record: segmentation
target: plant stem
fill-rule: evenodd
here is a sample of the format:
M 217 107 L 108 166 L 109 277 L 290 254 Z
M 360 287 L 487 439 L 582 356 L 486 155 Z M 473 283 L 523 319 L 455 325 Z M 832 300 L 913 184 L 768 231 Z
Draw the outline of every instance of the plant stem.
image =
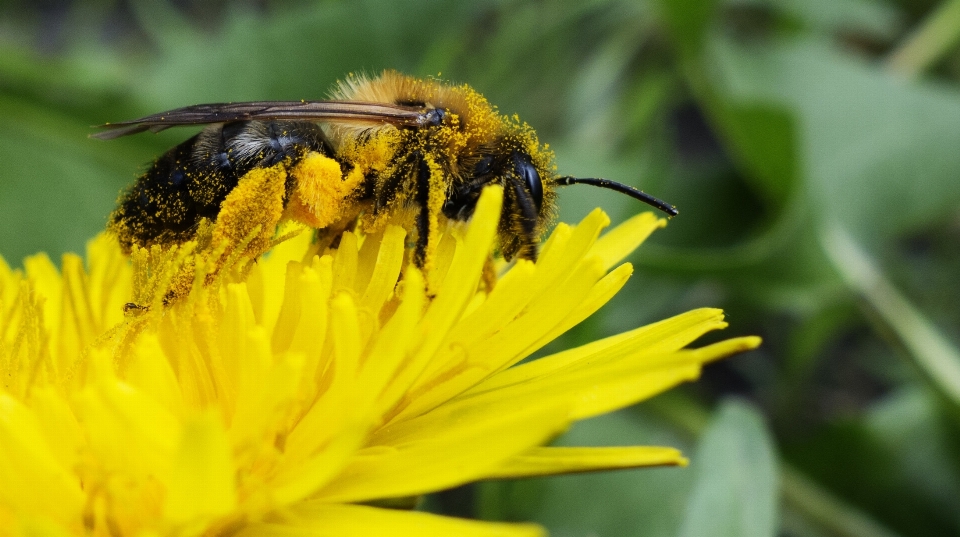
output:
M 889 70 L 907 78 L 916 78 L 934 64 L 960 40 L 960 0 L 946 0 L 931 14 L 887 57 L 886 65 Z
M 780 469 L 781 492 L 784 503 L 799 513 L 814 521 L 834 535 L 842 537 L 896 537 L 896 534 L 880 525 L 867 515 L 836 497 L 789 465 L 781 464 Z
M 946 397 L 956 408 L 960 408 L 960 351 L 938 330 L 936 326 L 886 279 L 877 265 L 854 239 L 838 223 L 826 228 L 821 237 L 821 242 L 830 260 L 851 289 L 858 293 L 879 316 L 883 323 L 894 332 L 903 344 L 913 362 L 929 381 L 933 388 Z

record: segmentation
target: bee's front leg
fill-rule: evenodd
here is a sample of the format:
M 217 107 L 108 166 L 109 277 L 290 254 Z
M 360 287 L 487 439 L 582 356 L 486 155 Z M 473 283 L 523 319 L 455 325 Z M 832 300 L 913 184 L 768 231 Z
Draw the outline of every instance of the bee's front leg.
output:
M 416 218 L 417 240 L 414 252 L 414 262 L 418 268 L 423 269 L 427 263 L 427 251 L 431 230 L 431 217 L 429 209 L 430 191 L 430 169 L 422 155 L 418 155 L 416 160 L 417 168 L 415 201 L 420 209 Z
M 429 272 L 433 268 L 434 262 L 433 258 L 439 239 L 440 218 L 446 198 L 446 187 L 447 181 L 443 167 L 428 154 L 418 153 L 415 155 L 416 169 L 416 191 L 414 197 L 419 209 L 416 219 L 417 241 L 414 253 L 414 263 L 425 272 Z
M 508 176 L 505 186 L 504 208 L 501 217 L 500 231 L 501 243 L 501 250 L 505 259 L 510 260 L 516 257 L 536 261 L 538 241 L 537 227 L 539 218 L 535 201 L 530 193 L 518 178 Z

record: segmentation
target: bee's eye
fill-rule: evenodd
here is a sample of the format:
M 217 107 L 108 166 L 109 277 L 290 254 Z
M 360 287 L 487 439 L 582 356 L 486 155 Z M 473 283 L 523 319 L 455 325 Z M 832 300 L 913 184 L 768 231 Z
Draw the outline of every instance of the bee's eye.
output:
M 522 154 L 514 154 L 513 161 L 514 159 L 516 173 L 521 177 L 529 190 L 536 204 L 538 212 L 542 208 L 543 194 L 543 189 L 541 179 L 535 167 L 527 156 Z
M 485 156 L 478 161 L 475 167 L 474 173 L 479 176 L 489 175 L 492 171 L 493 157 L 489 156 Z

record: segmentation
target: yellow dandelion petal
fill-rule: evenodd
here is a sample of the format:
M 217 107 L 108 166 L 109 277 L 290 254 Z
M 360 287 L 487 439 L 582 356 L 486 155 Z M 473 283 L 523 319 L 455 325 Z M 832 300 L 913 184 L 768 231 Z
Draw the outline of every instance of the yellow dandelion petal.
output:
M 332 337 L 334 378 L 329 391 L 339 395 L 338 389 L 343 392 L 344 397 L 350 397 L 355 387 L 362 343 L 360 325 L 356 304 L 349 293 L 341 293 L 332 299 L 331 306 L 331 313 L 332 317 L 331 332 Z
M 251 270 L 247 282 L 249 289 L 250 297 L 258 324 L 272 331 L 277 326 L 280 310 L 285 298 L 286 281 L 283 275 L 287 273 L 288 262 L 303 262 L 305 253 L 310 250 L 311 233 L 302 233 L 297 236 L 274 247 L 269 253 L 269 262 L 257 263 Z
M 462 320 L 453 327 L 447 337 L 449 342 L 458 341 L 460 345 L 469 346 L 474 345 L 488 337 L 499 332 L 503 327 L 512 322 L 527 304 L 530 297 L 525 290 L 530 288 L 537 276 L 535 264 L 527 260 L 520 259 L 503 278 L 498 281 L 496 286 L 488 296 L 476 295 L 477 303 Z
M 490 375 L 513 365 L 591 314 L 610 298 L 626 281 L 632 269 L 627 264 L 605 276 L 601 257 L 587 254 L 609 219 L 599 210 L 591 213 L 574 229 L 562 233 L 559 239 L 548 241 L 549 248 L 537 264 L 534 273 L 529 276 L 529 287 L 516 289 L 519 298 L 506 306 L 519 307 L 522 311 L 501 329 L 489 334 L 472 332 L 469 318 L 462 324 L 463 329 L 451 333 L 465 335 L 466 341 L 448 340 L 444 345 L 461 350 L 459 361 L 448 364 L 436 359 L 409 391 L 417 397 L 403 408 L 396 419 L 403 419 L 426 411 L 471 387 Z M 565 289 L 563 293 L 550 292 L 559 287 Z
M 47 446 L 56 458 L 62 468 L 73 468 L 79 461 L 84 431 L 67 401 L 62 398 L 56 389 L 49 387 L 33 389 L 31 395 L 31 407 L 43 434 Z
M 406 233 L 404 229 L 398 226 L 388 226 L 382 237 L 380 249 L 376 249 L 377 256 L 373 264 L 371 275 L 359 303 L 372 314 L 379 312 L 396 285 L 397 277 L 402 266 L 404 247 L 403 241 Z M 372 240 L 370 244 L 376 244 Z M 371 246 L 370 250 L 375 250 Z
M 207 413 L 188 420 L 183 427 L 173 460 L 173 466 L 167 475 L 166 488 L 165 517 L 172 523 L 199 522 L 228 514 L 234 510 L 237 502 L 230 442 L 217 416 Z
M 86 291 L 88 295 L 90 309 L 97 322 L 96 329 L 97 336 L 123 321 L 123 310 L 116 307 L 116 303 L 122 303 L 130 298 L 127 291 L 131 285 L 132 273 L 127 259 L 118 252 L 114 238 L 102 233 L 87 243 L 87 264 L 89 268 Z
M 539 347 L 557 337 L 582 321 L 597 311 L 617 293 L 626 283 L 632 274 L 633 268 L 631 264 L 625 263 L 610 272 L 593 285 L 582 301 L 577 305 L 555 326 L 540 337 L 534 346 Z
M 591 358 L 617 355 L 624 350 L 638 349 L 646 353 L 664 353 L 678 350 L 690 343 L 709 331 L 724 328 L 728 325 L 723 320 L 723 312 L 717 309 L 702 308 L 678 315 L 674 317 L 549 356 L 509 369 L 473 387 L 468 393 L 476 393 L 526 381 L 550 374 L 575 363 L 591 363 Z
M 55 454 L 44 435 L 36 416 L 20 402 L 7 395 L 0 395 L 0 483 L 0 501 L 4 511 L 11 511 L 29 518 L 46 517 L 52 522 L 66 526 L 79 524 L 84 502 L 84 495 L 81 485 L 71 471 L 71 467 Z
M 301 275 L 303 268 L 301 264 L 294 262 L 289 262 L 286 267 L 283 301 L 271 340 L 272 352 L 279 353 L 288 350 L 298 325 L 301 312 L 301 302 L 298 298 L 301 294 Z
M 596 379 L 594 385 L 585 390 L 581 390 L 571 411 L 574 419 L 584 419 L 615 410 L 646 399 L 684 382 L 695 380 L 699 377 L 702 364 L 734 353 L 747 351 L 757 347 L 760 342 L 759 338 L 743 338 L 736 340 L 729 340 L 730 345 L 719 344 L 694 351 L 689 351 L 673 357 L 664 357 L 666 362 L 661 368 L 649 365 L 644 373 L 637 373 L 637 368 L 643 368 L 643 359 L 626 361 L 599 367 L 592 371 L 590 377 Z M 545 385 L 542 390 L 562 390 L 565 376 L 570 384 L 576 383 L 577 373 L 571 372 L 552 381 L 548 389 Z M 589 382 L 589 379 L 582 379 L 580 383 Z
M 358 453 L 363 446 L 368 430 L 360 424 L 352 422 L 351 427 L 343 427 L 338 430 L 338 434 L 319 450 L 304 458 L 287 457 L 279 463 L 270 480 L 270 495 L 274 503 L 281 505 L 291 504 L 312 495 L 340 473 Z
M 310 455 L 364 417 L 366 406 L 357 402 L 363 397 L 362 390 L 356 385 L 360 346 L 359 331 L 356 308 L 351 297 L 344 292 L 332 299 L 331 314 L 334 318 L 330 328 L 331 336 L 331 359 L 321 372 L 327 380 L 323 384 L 324 395 L 316 401 L 301 420 L 298 427 L 289 433 L 287 440 L 287 457 L 295 461 Z
M 356 505 L 335 505 L 311 502 L 298 508 L 291 516 L 292 520 L 284 523 L 254 524 L 242 530 L 237 537 L 367 537 L 373 535 L 381 535 L 421 537 L 542 537 L 547 534 L 541 527 L 530 524 L 509 524 L 464 520 L 416 512 L 407 512 Z
M 511 458 L 498 468 L 489 478 L 509 478 L 554 475 L 577 472 L 597 471 L 654 466 L 685 466 L 688 462 L 678 449 L 667 447 L 639 446 L 627 447 L 538 447 Z
M 451 363 L 443 356 L 435 356 L 447 333 L 465 309 L 476 290 L 480 278 L 483 265 L 491 250 L 499 217 L 503 193 L 501 188 L 490 188 L 485 191 L 475 209 L 474 220 L 461 244 L 457 247 L 442 287 L 428 308 L 421 322 L 424 338 L 418 350 L 396 377 L 390 389 L 394 390 L 386 398 L 397 398 L 405 392 L 416 393 L 423 391 L 423 386 L 410 388 L 420 377 L 428 382 L 432 372 L 441 371 Z M 414 408 L 429 408 L 429 402 Z M 408 398 L 403 406 L 416 402 Z
M 574 419 L 583 419 L 614 410 L 645 399 L 684 381 L 693 380 L 699 376 L 701 364 L 723 356 L 755 348 L 759 343 L 759 338 L 739 338 L 715 344 L 701 349 L 651 355 L 638 351 L 609 355 L 586 364 L 575 363 L 550 374 L 488 391 L 482 382 L 478 385 L 475 393 L 467 393 L 448 402 L 444 407 L 449 412 L 456 412 L 459 407 L 488 404 L 501 406 L 520 405 L 529 400 L 544 401 L 554 399 L 574 402 L 571 412 Z
M 657 229 L 665 227 L 667 223 L 666 219 L 658 218 L 652 213 L 647 212 L 635 216 L 621 224 L 616 228 L 606 233 L 598 239 L 591 249 L 591 253 L 600 257 L 606 270 L 610 269 L 637 248 L 651 234 Z
M 95 384 L 87 387 L 79 394 L 76 406 L 77 416 L 87 435 L 86 448 L 95 459 L 99 467 L 91 470 L 109 476 L 116 473 L 139 477 L 167 472 L 183 426 L 181 420 L 155 399 L 127 384 L 106 378 Z
M 243 341 L 249 346 L 246 356 L 254 366 L 242 374 L 235 410 L 231 424 L 231 436 L 239 446 L 249 443 L 256 445 L 269 440 L 277 433 L 278 423 L 288 412 L 290 407 L 296 400 L 303 368 L 303 355 L 282 354 L 275 361 L 270 352 L 262 329 L 253 329 Z
M 163 351 L 155 334 L 145 334 L 125 367 L 126 381 L 163 406 L 166 410 L 175 415 L 182 415 L 186 409 L 176 371 L 171 367 L 171 363 L 163 358 Z
M 300 385 L 300 397 L 306 397 L 315 392 L 321 379 L 313 373 L 325 366 L 328 357 L 325 353 L 330 315 L 328 306 L 333 286 L 332 260 L 328 255 L 321 258 L 315 258 L 311 265 L 302 267 L 299 277 L 299 297 L 291 297 L 291 301 L 299 301 L 299 317 L 288 352 L 301 354 L 304 358 L 303 371 L 309 373 L 303 375 Z
M 404 394 L 401 388 L 404 384 L 398 380 L 408 376 L 397 374 L 404 370 L 412 371 L 413 367 L 406 358 L 420 339 L 422 327 L 418 327 L 422 314 L 423 307 L 427 300 L 425 294 L 425 284 L 420 271 L 408 268 L 403 283 L 402 301 L 393 315 L 383 328 L 364 362 L 359 383 L 370 396 L 374 407 L 375 416 L 381 416 L 395 405 Z M 392 386 L 392 390 L 386 390 Z
M 470 225 L 438 225 L 431 268 L 425 274 L 410 264 L 404 228 L 386 224 L 369 235 L 358 229 L 322 239 L 298 227 L 267 229 L 278 215 L 277 169 L 268 169 L 248 177 L 225 218 L 199 227 L 196 240 L 175 247 L 138 249 L 125 259 L 113 237 L 101 236 L 89 242 L 86 260 L 67 254 L 60 270 L 43 254 L 26 259 L 22 272 L 0 262 L 0 450 L 0 528 L 11 534 L 123 536 L 200 535 L 409 535 L 541 536 L 539 526 L 475 522 L 354 504 L 415 496 L 477 480 L 686 463 L 679 451 L 657 446 L 541 448 L 576 420 L 621 408 L 698 376 L 705 362 L 757 346 L 758 338 L 736 338 L 699 348 L 686 348 L 705 332 L 726 327 L 720 310 L 701 309 L 520 365 L 516 365 L 599 308 L 624 285 L 633 267 L 617 263 L 665 222 L 643 214 L 602 235 L 610 220 L 598 209 L 576 226 L 560 224 L 542 246 L 539 262 L 491 263 L 503 199 L 500 187 L 482 193 Z M 256 210 L 241 200 L 268 192 L 270 202 Z M 255 259 L 248 255 L 275 243 L 272 249 Z
M 432 413 L 401 424 L 402 433 L 377 435 L 372 440 L 373 447 L 359 453 L 337 479 L 319 493 L 320 498 L 330 501 L 348 502 L 413 495 L 447 488 L 481 478 L 505 460 L 523 451 L 526 447 L 543 443 L 562 431 L 568 423 L 569 410 L 563 405 L 538 403 L 512 408 L 511 412 L 495 416 L 484 406 L 458 407 L 456 413 Z
M 546 293 L 543 300 L 529 306 L 526 312 L 497 333 L 467 348 L 452 341 L 451 347 L 460 353 L 451 353 L 451 357 L 459 357 L 460 362 L 438 364 L 433 370 L 426 373 L 410 391 L 412 397 L 409 404 L 396 419 L 400 420 L 428 411 L 464 391 L 498 370 L 512 365 L 535 350 L 545 327 L 556 325 L 577 305 L 586 297 L 591 287 L 591 282 L 599 276 L 600 269 L 599 262 L 582 266 L 571 278 L 570 293 Z
M 60 272 L 46 254 L 38 254 L 26 258 L 23 263 L 27 278 L 36 290 L 43 296 L 60 298 L 62 294 L 63 281 L 61 277 Z M 50 327 L 60 327 L 62 300 L 46 300 L 43 305 L 43 312 L 44 318 Z
M 226 285 L 222 293 L 223 311 L 218 342 L 221 355 L 231 359 L 224 360 L 224 365 L 221 394 L 224 399 L 225 418 L 233 422 L 240 397 L 247 395 L 247 390 L 251 389 L 250 383 L 241 385 L 241 381 L 251 370 L 266 369 L 267 363 L 252 361 L 248 339 L 257 325 L 249 287 L 247 283 L 235 283 Z
M 335 292 L 347 289 L 353 289 L 357 273 L 359 251 L 358 250 L 358 240 L 356 234 L 349 232 L 345 232 L 342 236 L 334 258 L 333 270 L 334 280 L 334 290 Z
M 423 355 L 428 356 L 435 352 L 450 326 L 457 320 L 476 290 L 483 265 L 489 254 L 494 238 L 503 198 L 502 188 L 488 189 L 489 194 L 482 197 L 476 207 L 474 225 L 471 225 L 461 244 L 457 247 L 442 285 L 438 291 L 436 299 L 432 302 L 424 318 L 424 323 L 429 325 L 430 332 L 424 344 Z

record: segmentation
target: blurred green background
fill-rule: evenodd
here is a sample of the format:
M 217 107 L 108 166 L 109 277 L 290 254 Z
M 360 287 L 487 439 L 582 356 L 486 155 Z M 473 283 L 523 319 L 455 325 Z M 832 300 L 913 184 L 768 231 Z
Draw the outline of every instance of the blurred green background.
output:
M 616 300 L 550 348 L 568 347 L 700 306 L 723 306 L 732 325 L 721 337 L 757 333 L 766 339 L 761 350 L 709 366 L 700 381 L 628 410 L 581 423 L 557 442 L 570 445 L 667 444 L 681 447 L 693 458 L 690 468 L 632 471 L 473 485 L 429 497 L 424 508 L 461 516 L 540 522 L 556 536 L 960 536 L 960 46 L 960 2 L 927 0 L 371 1 L 304 1 L 0 0 L 0 252 L 13 265 L 29 253 L 78 251 L 104 224 L 118 193 L 157 155 L 189 136 L 186 128 L 104 142 L 87 139 L 88 126 L 202 102 L 323 98 L 334 81 L 351 72 L 389 69 L 471 83 L 505 112 L 521 114 L 556 151 L 562 173 L 631 183 L 676 204 L 682 213 L 632 257 L 637 273 Z M 561 194 L 562 219 L 574 222 L 599 205 L 617 222 L 646 208 L 623 196 L 589 187 L 571 187 Z

